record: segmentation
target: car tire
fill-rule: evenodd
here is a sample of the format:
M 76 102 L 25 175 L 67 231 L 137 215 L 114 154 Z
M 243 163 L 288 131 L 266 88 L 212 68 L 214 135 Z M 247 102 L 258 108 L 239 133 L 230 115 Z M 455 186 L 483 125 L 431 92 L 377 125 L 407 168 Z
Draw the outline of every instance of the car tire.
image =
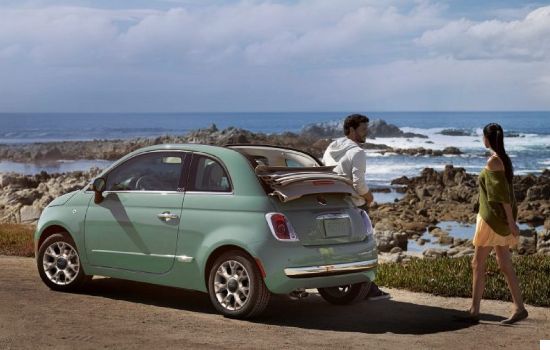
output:
M 335 305 L 345 305 L 355 303 L 364 300 L 368 293 L 370 288 L 371 282 L 362 282 L 362 283 L 340 286 L 336 287 L 318 288 L 318 290 L 323 299 L 328 302 Z
M 93 277 L 86 275 L 82 266 L 76 245 L 68 233 L 57 233 L 48 237 L 39 248 L 36 260 L 39 273 L 42 280 L 50 289 L 58 291 L 69 292 L 77 291 L 88 281 Z
M 271 295 L 270 291 L 266 287 L 259 269 L 255 262 L 244 252 L 237 250 L 233 250 L 225 253 L 218 257 L 211 266 L 209 273 L 208 284 L 208 290 L 211 301 L 215 308 L 226 317 L 242 319 L 246 319 L 255 317 L 261 314 L 268 305 Z

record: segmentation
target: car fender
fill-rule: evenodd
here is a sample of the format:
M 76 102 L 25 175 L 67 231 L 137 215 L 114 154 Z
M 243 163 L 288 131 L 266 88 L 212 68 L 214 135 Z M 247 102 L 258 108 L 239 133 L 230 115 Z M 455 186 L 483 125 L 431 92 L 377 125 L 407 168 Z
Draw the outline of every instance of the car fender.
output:
M 260 231 L 257 226 L 248 228 L 241 225 L 236 225 L 234 226 L 225 227 L 209 233 L 205 238 L 200 246 L 196 251 L 196 262 L 200 272 L 201 276 L 208 276 L 207 263 L 214 252 L 223 247 L 235 247 L 245 252 L 253 258 L 255 259 L 258 257 L 256 247 L 269 238 L 270 233 L 267 231 L 263 235 Z M 228 238 L 228 232 L 238 232 L 240 236 L 236 237 Z M 265 229 L 268 230 L 267 223 Z
M 73 195 L 69 201 L 63 205 L 55 206 L 49 206 L 44 209 L 37 224 L 37 228 L 34 235 L 35 251 L 39 251 L 38 243 L 45 233 L 50 234 L 50 228 L 57 226 L 61 228 L 68 233 L 76 244 L 75 248 L 79 251 L 80 259 L 83 264 L 87 264 L 87 258 L 85 253 L 84 224 L 88 204 L 92 197 L 92 194 L 88 194 L 81 192 Z

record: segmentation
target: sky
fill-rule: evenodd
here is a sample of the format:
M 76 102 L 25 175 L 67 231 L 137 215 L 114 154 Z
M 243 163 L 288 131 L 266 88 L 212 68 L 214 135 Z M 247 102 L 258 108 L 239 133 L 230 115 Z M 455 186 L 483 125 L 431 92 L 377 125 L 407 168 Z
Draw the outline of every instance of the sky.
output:
M 509 1 L 345 0 L 260 1 L 166 0 L 0 0 L 0 112 L 94 112 L 351 111 L 415 111 L 550 110 L 550 2 Z

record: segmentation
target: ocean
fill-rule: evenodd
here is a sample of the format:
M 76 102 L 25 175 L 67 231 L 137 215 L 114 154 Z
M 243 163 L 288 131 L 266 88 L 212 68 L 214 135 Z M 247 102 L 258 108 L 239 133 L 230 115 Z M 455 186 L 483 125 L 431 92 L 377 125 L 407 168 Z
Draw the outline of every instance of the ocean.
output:
M 367 179 L 370 185 L 387 187 L 392 179 L 402 176 L 416 176 L 425 166 L 441 170 L 447 164 L 463 167 L 470 173 L 478 173 L 485 164 L 485 150 L 481 141 L 481 128 L 490 121 L 500 123 L 508 134 L 515 136 L 505 138 L 505 146 L 513 161 L 516 174 L 539 173 L 550 166 L 550 112 L 360 112 L 372 119 L 382 119 L 407 131 L 426 135 L 429 139 L 419 138 L 378 138 L 367 142 L 385 144 L 393 147 L 408 148 L 418 147 L 441 149 L 450 146 L 458 147 L 464 154 L 455 156 L 435 157 L 418 157 L 368 152 Z M 314 123 L 340 120 L 351 112 L 292 112 L 276 113 L 258 112 L 235 113 L 214 112 L 210 113 L 52 113 L 41 114 L 31 113 L 0 113 L 0 144 L 6 144 L 99 139 L 125 139 L 137 137 L 153 137 L 161 135 L 180 135 L 198 128 L 205 128 L 214 123 L 219 129 L 232 126 L 259 132 L 274 133 L 285 131 L 299 132 L 303 126 Z M 12 171 L 29 174 L 42 171 L 55 172 L 86 170 L 93 166 L 107 167 L 110 161 L 88 159 L 76 161 L 64 161 L 42 164 L 25 164 L 0 161 L 0 172 Z M 449 136 L 440 134 L 443 129 L 459 129 L 467 136 Z

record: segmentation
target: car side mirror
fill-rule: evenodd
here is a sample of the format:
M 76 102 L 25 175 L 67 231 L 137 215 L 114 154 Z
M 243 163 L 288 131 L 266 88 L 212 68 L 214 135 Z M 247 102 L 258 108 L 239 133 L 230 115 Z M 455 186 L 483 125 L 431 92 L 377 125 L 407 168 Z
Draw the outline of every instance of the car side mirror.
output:
M 103 194 L 105 190 L 106 186 L 106 182 L 105 178 L 96 178 L 92 184 L 92 188 L 95 193 L 94 201 L 97 205 L 98 204 L 104 199 Z

